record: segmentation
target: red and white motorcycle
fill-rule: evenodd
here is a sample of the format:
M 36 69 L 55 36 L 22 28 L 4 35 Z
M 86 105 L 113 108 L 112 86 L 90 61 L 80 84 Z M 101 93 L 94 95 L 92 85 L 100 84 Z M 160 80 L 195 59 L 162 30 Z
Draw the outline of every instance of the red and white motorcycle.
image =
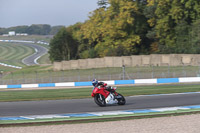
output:
M 117 87 L 116 89 L 116 87 L 108 90 L 107 86 L 106 88 L 105 86 L 107 85 L 103 86 L 95 87 L 92 92 L 91 96 L 94 97 L 94 100 L 96 104 L 102 107 L 103 107 L 109 104 L 112 104 L 125 105 L 126 101 L 123 95 L 120 94 L 116 92 Z

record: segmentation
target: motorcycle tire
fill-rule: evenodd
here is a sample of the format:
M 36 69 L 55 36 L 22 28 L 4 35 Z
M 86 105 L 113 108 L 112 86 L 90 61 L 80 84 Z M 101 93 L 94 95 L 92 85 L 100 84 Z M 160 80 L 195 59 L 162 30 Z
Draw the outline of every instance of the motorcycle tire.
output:
M 118 97 L 119 96 L 121 97 L 117 99 L 118 101 L 118 103 L 116 104 L 121 105 L 125 105 L 126 104 L 126 100 L 125 100 L 124 96 L 118 93 Z
M 103 95 L 99 94 L 95 95 L 94 99 L 95 103 L 101 107 L 105 107 L 106 106 L 105 97 Z

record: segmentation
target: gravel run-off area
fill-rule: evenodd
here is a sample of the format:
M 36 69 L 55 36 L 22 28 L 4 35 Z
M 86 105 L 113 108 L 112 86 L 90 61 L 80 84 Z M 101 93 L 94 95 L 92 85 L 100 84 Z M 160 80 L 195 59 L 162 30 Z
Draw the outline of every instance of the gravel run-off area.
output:
M 121 121 L 101 122 L 91 123 L 75 124 L 53 125 L 41 126 L 19 127 L 6 127 L 0 128 L 0 133 L 200 133 L 200 114 L 191 114 L 193 115 L 189 115 L 173 116 L 167 117 L 151 118 L 141 119 L 125 120 Z

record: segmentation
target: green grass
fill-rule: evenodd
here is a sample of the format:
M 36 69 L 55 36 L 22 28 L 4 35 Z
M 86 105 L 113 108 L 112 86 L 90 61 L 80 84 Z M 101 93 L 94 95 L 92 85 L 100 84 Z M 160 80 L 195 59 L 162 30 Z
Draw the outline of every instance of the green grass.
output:
M 45 55 L 38 59 L 38 63 L 41 64 L 51 64 L 51 62 L 49 58 L 49 54 L 45 54 Z
M 3 79 L 9 79 L 13 78 L 16 79 L 23 78 L 25 75 L 25 78 L 35 78 L 37 73 L 38 77 L 49 77 L 50 75 L 49 76 L 50 70 L 51 72 L 53 67 L 52 65 L 48 65 L 40 66 L 36 65 L 34 66 L 28 66 L 21 69 L 13 69 L 12 68 L 12 73 L 7 72 L 10 71 L 11 71 L 11 69 L 8 69 L 8 71 L 5 70 L 4 73 L 8 73 L 4 75 Z M 0 69 L 1 71 L 1 66 Z
M 52 36 L 37 35 L 29 35 L 27 36 L 7 36 L 9 37 L 4 36 L 0 36 L 0 39 L 3 40 L 20 40 L 35 41 L 42 41 L 42 40 L 47 42 L 51 42 L 50 41 L 52 38 Z
M 146 86 L 142 86 L 126 87 L 120 87 L 119 92 L 120 93 L 124 94 L 126 96 L 138 95 L 142 95 L 159 94 L 165 94 L 174 93 L 191 92 L 199 92 L 200 90 L 200 85 L 191 85 L 177 84 L 173 85 L 174 84 L 170 85 L 162 85 Z
M 36 66 L 29 66 L 25 67 L 22 69 L 15 72 L 16 74 L 25 73 L 29 73 L 37 71 L 39 72 L 42 71 L 40 72 L 48 71 L 53 69 L 53 66 L 52 65 L 48 65 L 40 66 L 34 65 Z
M 84 98 L 88 98 L 90 97 L 91 89 L 87 88 L 84 88 L 80 89 L 64 89 L 46 90 L 39 90 L 21 91 L 5 91 L 7 92 L 2 91 L 0 94 L 0 101 L 24 101 L 41 100 L 50 100 L 65 99 L 69 99 Z
M 0 72 L 8 73 L 12 71 L 17 71 L 15 70 L 17 69 L 8 67 L 2 66 L 0 64 Z
M 90 88 L 81 88 L 67 89 L 63 89 L 43 90 L 17 90 L 1 91 L 0 96 L 0 102 L 11 101 L 24 101 L 43 100 L 49 100 L 68 99 L 76 99 L 87 98 L 91 98 L 92 87 Z M 191 92 L 199 92 L 200 90 L 200 85 L 171 85 L 165 86 L 158 85 L 154 86 L 134 86 L 118 87 L 117 93 L 118 92 L 125 96 L 143 95 L 158 94 L 167 94 L 172 93 Z
M 20 66 L 24 66 L 26 65 L 22 63 L 22 59 L 23 59 L 28 56 L 34 53 L 34 49 L 30 47 L 20 44 L 10 43 L 1 42 L 0 45 L 0 51 L 3 51 L 1 52 L 0 53 L 0 62 L 5 63 L 11 65 Z

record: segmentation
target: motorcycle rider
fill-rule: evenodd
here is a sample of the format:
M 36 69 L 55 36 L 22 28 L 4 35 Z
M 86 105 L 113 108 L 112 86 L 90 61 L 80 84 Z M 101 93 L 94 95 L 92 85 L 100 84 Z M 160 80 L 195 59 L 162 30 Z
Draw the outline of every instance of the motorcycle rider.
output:
M 93 88 L 94 89 L 96 87 L 102 86 L 100 87 L 105 87 L 107 91 L 112 92 L 114 92 L 114 90 L 111 86 L 107 86 L 107 83 L 101 82 L 97 82 L 99 81 L 95 79 L 94 78 L 92 82 Z

